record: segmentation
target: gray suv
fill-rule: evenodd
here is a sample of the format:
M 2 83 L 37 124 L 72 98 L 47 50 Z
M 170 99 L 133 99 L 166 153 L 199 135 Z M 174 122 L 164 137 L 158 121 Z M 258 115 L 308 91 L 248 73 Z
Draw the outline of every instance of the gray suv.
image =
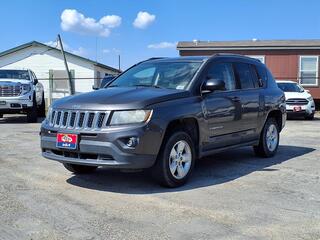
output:
M 192 171 L 196 160 L 202 157 L 237 147 L 252 146 L 256 154 L 263 157 L 271 157 L 277 152 L 279 141 L 279 134 L 285 125 L 286 115 L 284 94 L 278 87 L 266 66 L 257 60 L 238 55 L 218 54 L 211 57 L 191 57 L 152 59 L 136 64 L 116 78 L 105 88 L 97 91 L 68 97 L 55 101 L 41 127 L 41 141 L 42 155 L 46 158 L 62 162 L 67 169 L 76 174 L 93 172 L 97 167 L 104 167 L 120 169 L 149 169 L 155 179 L 164 186 L 176 187 L 185 183 Z

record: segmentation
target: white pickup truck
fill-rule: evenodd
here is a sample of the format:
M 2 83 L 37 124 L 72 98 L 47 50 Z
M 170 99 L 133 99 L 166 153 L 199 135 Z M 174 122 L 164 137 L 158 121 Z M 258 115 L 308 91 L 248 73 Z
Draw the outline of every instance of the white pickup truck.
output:
M 39 83 L 33 71 L 29 70 L 14 70 L 0 69 L 0 118 L 2 118 L 4 114 L 12 114 L 23 113 L 27 114 L 27 118 L 28 122 L 37 122 L 37 117 L 41 117 L 45 116 L 45 103 L 43 85 Z

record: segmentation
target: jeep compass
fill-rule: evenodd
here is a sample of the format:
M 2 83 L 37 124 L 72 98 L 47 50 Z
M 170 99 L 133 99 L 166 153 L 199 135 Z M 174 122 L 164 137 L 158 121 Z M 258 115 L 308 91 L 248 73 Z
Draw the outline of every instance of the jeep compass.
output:
M 46 158 L 62 162 L 66 169 L 76 174 L 89 173 L 100 167 L 120 169 L 148 169 L 160 184 L 170 187 L 176 187 L 185 183 L 190 175 L 197 159 L 236 147 L 251 146 L 257 155 L 263 157 L 272 157 L 277 151 L 279 143 L 279 134 L 284 126 L 286 118 L 286 108 L 284 92 L 277 85 L 272 75 L 264 64 L 254 59 L 238 55 L 218 54 L 208 57 L 155 58 L 138 63 L 114 79 L 103 89 L 83 94 L 66 97 L 54 102 L 49 110 L 47 118 L 43 121 L 41 129 L 41 141 L 42 155 Z

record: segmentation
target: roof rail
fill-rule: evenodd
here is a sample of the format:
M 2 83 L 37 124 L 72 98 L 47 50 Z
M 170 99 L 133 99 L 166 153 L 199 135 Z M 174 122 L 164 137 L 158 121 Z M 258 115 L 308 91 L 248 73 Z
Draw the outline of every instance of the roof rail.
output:
M 148 61 L 161 59 L 165 59 L 167 57 L 154 57 L 150 58 L 144 61 Z
M 233 56 L 242 58 L 247 59 L 249 59 L 254 61 L 261 62 L 261 61 L 255 58 L 252 58 L 252 57 L 239 54 L 229 53 L 217 53 L 213 55 L 212 54 L 211 58 L 217 56 Z

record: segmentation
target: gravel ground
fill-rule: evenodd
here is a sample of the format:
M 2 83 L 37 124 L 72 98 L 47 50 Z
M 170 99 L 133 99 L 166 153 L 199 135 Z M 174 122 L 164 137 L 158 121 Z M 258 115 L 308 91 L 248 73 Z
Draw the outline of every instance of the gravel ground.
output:
M 90 175 L 75 176 L 66 171 L 61 164 L 41 158 L 38 133 L 40 124 L 26 124 L 24 117 L 14 116 L 0 120 L 0 239 L 133 239 L 310 239 L 320 239 L 320 118 L 313 121 L 295 120 L 287 121 L 287 125 L 281 136 L 281 145 L 277 155 L 270 159 L 259 159 L 254 156 L 251 148 L 243 148 L 212 156 L 198 161 L 194 174 L 186 186 L 176 189 L 167 189 L 159 187 L 144 173 L 126 173 L 101 169 Z

